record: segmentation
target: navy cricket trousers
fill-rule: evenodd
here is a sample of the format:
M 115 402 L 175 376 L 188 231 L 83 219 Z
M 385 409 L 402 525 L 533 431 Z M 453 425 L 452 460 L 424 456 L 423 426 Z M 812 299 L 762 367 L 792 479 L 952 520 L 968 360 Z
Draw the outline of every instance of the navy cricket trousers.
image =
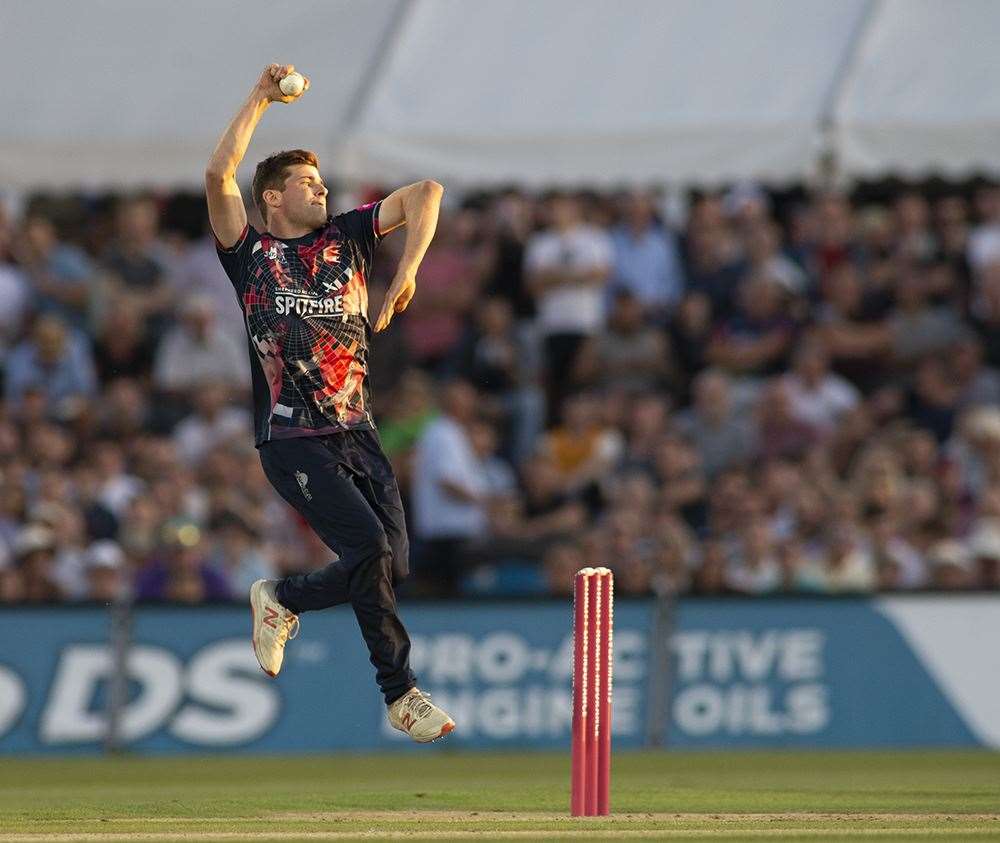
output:
M 321 436 L 268 441 L 259 448 L 264 473 L 279 494 L 305 518 L 317 535 L 340 557 L 318 571 L 286 577 L 277 586 L 278 601 L 295 614 L 351 603 L 376 671 L 376 679 L 388 705 L 417 684 L 409 666 L 410 640 L 399 618 L 393 585 L 408 574 L 408 544 L 403 509 L 394 473 L 374 430 L 358 429 Z

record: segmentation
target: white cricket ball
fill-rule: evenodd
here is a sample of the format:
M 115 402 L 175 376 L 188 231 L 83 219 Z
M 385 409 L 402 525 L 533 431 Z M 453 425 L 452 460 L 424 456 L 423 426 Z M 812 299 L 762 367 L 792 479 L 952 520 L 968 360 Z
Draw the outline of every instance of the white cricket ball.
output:
M 304 91 L 304 79 L 302 75 L 296 72 L 293 72 L 282 78 L 279 82 L 279 87 L 282 93 L 287 96 L 298 96 Z

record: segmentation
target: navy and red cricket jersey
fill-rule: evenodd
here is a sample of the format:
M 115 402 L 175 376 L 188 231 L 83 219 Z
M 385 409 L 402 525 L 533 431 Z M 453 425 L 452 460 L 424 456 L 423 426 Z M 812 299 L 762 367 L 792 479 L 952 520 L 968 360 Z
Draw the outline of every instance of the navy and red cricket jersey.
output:
M 216 244 L 220 261 L 233 284 L 243 311 L 252 370 L 255 437 L 257 446 L 274 439 L 321 435 L 358 428 L 374 428 L 367 375 L 371 330 L 367 316 L 367 280 L 380 233 L 378 227 L 379 202 L 328 218 L 323 226 L 297 239 L 280 239 L 247 225 L 238 242 L 228 250 Z

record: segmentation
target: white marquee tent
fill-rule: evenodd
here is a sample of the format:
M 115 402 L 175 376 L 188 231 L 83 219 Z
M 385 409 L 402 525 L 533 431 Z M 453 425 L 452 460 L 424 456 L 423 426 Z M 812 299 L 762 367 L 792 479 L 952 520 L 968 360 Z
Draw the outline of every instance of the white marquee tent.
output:
M 1000 3 L 989 0 L 522 0 L 299 0 L 295 4 L 258 0 L 8 0 L 0 5 L 0 190 L 41 186 L 196 185 L 214 142 L 263 65 L 272 60 L 290 60 L 312 77 L 313 88 L 301 102 L 269 111 L 247 156 L 251 161 L 276 148 L 304 146 L 318 150 L 326 170 L 345 176 L 398 180 L 422 174 L 465 184 L 524 183 L 712 182 L 749 178 L 778 182 L 809 177 L 827 152 L 845 175 L 1000 172 L 1000 61 L 993 41 L 1000 30 Z

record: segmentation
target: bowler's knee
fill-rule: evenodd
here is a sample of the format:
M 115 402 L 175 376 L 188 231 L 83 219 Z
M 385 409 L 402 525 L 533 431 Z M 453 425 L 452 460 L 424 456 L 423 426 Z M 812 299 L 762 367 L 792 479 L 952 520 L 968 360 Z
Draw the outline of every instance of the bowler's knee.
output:
M 409 546 L 407 537 L 404 535 L 391 539 L 390 542 L 392 553 L 392 574 L 394 583 L 399 583 L 405 580 L 409 573 Z
M 361 555 L 363 563 L 392 558 L 392 547 L 385 530 L 380 523 L 376 522 L 367 529 L 364 539 L 364 546 Z

